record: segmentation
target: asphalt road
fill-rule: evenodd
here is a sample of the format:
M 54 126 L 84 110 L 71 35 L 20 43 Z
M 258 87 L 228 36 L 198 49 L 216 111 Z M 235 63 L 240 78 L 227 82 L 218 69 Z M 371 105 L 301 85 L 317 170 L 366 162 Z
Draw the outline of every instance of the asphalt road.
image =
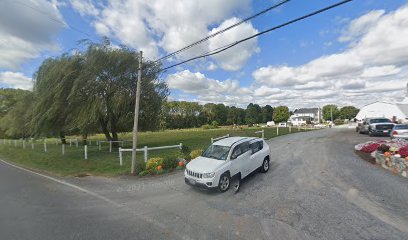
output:
M 0 162 L 0 239 L 187 239 L 408 239 L 408 180 L 360 159 L 353 151 L 355 144 L 368 140 L 368 136 L 355 134 L 352 129 L 327 129 L 317 131 L 283 136 L 271 140 L 272 162 L 270 171 L 266 174 L 257 173 L 253 174 L 245 180 L 238 194 L 209 192 L 194 189 L 185 184 L 181 172 L 159 177 L 139 179 L 129 177 L 113 178 L 92 177 L 59 179 L 74 185 L 69 186 L 17 169 Z

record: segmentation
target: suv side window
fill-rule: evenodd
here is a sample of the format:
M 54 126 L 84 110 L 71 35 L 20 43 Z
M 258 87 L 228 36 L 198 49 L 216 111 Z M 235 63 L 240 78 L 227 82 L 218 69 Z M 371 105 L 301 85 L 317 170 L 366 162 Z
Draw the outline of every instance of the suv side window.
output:
M 234 149 L 231 155 L 231 159 L 236 159 L 239 155 L 243 154 L 242 153 L 240 145 L 242 144 L 238 145 L 234 148 Z
M 253 154 L 259 151 L 259 142 L 254 142 L 250 144 L 250 146 L 252 154 Z
M 231 155 L 231 159 L 236 159 L 236 158 L 249 150 L 249 143 L 247 142 L 243 142 L 245 143 L 242 143 L 236 146 L 233 151 Z
M 252 153 L 253 154 L 263 149 L 263 141 L 257 141 L 252 143 L 251 142 L 250 146 Z
M 249 142 L 245 142 L 240 144 L 241 146 L 241 154 L 247 152 L 249 149 Z

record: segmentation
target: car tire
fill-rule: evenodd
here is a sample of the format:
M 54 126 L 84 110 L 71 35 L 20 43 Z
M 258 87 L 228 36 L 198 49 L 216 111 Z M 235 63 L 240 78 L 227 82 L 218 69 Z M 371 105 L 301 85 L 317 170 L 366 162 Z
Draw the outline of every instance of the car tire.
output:
M 240 189 L 241 183 L 241 176 L 242 175 L 238 174 L 232 179 L 232 181 L 231 185 L 234 191 L 234 193 L 238 193 Z
M 224 173 L 220 176 L 218 188 L 220 192 L 225 192 L 229 189 L 231 181 L 230 175 L 228 173 Z
M 375 135 L 370 131 L 369 130 L 368 134 L 371 138 L 372 137 Z
M 267 158 L 265 158 L 260 169 L 262 173 L 264 173 L 268 172 L 269 168 L 269 159 Z

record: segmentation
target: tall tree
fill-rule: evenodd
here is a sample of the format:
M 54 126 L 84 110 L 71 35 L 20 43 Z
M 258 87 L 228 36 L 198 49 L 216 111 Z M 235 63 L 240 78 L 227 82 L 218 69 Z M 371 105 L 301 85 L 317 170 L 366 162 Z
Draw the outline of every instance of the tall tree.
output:
M 72 94 L 69 98 L 81 103 L 76 121 L 79 126 L 83 126 L 90 122 L 96 122 L 105 136 L 107 140 L 118 141 L 118 132 L 130 130 L 133 122 L 134 106 L 134 102 L 136 90 L 136 82 L 138 71 L 138 56 L 132 51 L 124 47 L 117 48 L 112 46 L 109 40 L 105 39 L 103 43 L 88 43 L 88 47 L 84 55 L 84 66 L 73 88 Z M 142 68 L 142 77 L 141 106 L 139 116 L 139 128 L 142 130 L 156 130 L 159 126 L 159 115 L 162 108 L 162 103 L 166 100 L 168 93 L 167 85 L 163 82 L 158 80 L 159 65 L 150 61 L 144 61 Z
M 346 107 L 342 107 L 339 112 L 339 117 L 342 119 L 351 119 L 355 118 L 359 111 L 359 109 L 353 106 L 344 106 Z
M 35 75 L 35 82 L 33 90 L 35 99 L 33 121 L 34 130 L 37 135 L 45 134 L 46 135 L 59 135 L 63 143 L 65 143 L 65 134 L 76 127 L 72 123 L 75 117 L 74 112 L 79 105 L 76 105 L 68 99 L 74 84 L 78 77 L 83 67 L 83 58 L 78 55 L 70 56 L 64 55 L 58 58 L 45 60 L 38 70 Z
M 30 92 L 25 92 L 18 102 L 16 102 L 3 118 L 1 118 L 0 124 L 0 128 L 6 136 L 14 138 L 26 138 L 32 136 L 32 131 L 31 122 L 33 110 L 32 106 L 34 101 L 33 94 Z
M 272 120 L 273 112 L 273 108 L 269 105 L 267 105 L 261 108 L 263 109 L 261 110 L 262 114 L 262 122 L 265 123 Z
M 339 111 L 337 106 L 338 105 L 331 104 L 323 106 L 322 113 L 323 111 L 323 119 L 326 120 L 331 120 L 332 115 L 333 116 L 333 120 L 337 119 L 339 116 Z
M 289 119 L 290 115 L 288 107 L 284 106 L 279 106 L 275 108 L 273 112 L 273 121 L 277 123 L 284 122 L 285 122 Z
M 262 120 L 261 107 L 257 104 L 250 103 L 247 107 L 245 113 L 245 120 L 247 124 L 251 125 L 253 124 L 262 122 Z

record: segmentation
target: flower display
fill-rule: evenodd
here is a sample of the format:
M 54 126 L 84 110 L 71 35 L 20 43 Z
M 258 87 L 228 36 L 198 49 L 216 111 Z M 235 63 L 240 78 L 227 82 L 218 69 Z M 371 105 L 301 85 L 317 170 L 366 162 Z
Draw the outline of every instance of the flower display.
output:
M 408 161 L 408 140 L 394 139 L 393 140 L 389 140 L 371 141 L 359 144 L 355 146 L 355 150 L 360 151 L 365 153 L 369 153 L 376 159 L 376 163 L 391 171 L 404 177 L 407 177 Z

